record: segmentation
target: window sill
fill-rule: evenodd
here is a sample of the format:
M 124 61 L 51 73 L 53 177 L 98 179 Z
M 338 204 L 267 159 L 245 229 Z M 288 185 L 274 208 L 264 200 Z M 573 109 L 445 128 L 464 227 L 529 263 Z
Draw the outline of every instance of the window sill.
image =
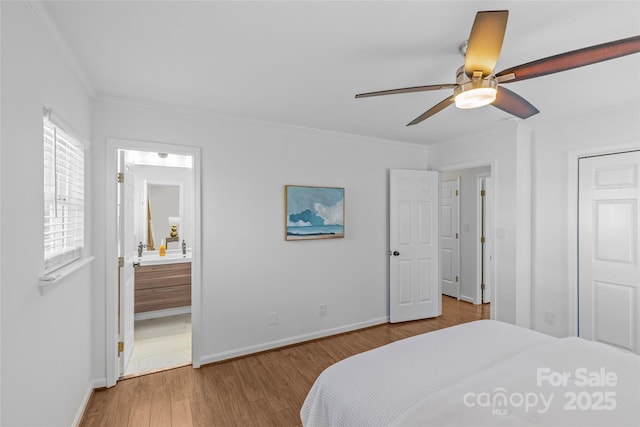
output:
M 38 285 L 41 295 L 44 295 L 45 291 L 46 290 L 55 286 L 74 273 L 95 260 L 94 256 L 82 258 L 70 264 L 43 276 L 39 277 L 38 281 L 39 281 Z

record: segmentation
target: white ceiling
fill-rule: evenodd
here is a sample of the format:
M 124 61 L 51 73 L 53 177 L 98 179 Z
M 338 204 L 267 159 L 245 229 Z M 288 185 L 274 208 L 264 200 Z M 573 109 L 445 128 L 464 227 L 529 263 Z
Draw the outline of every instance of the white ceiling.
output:
M 385 139 L 428 144 L 500 126 L 512 116 L 492 107 L 462 111 L 452 106 L 417 126 L 405 127 L 409 121 L 451 94 L 451 89 L 354 100 L 354 93 L 412 86 L 455 82 L 455 70 L 464 62 L 456 48 L 467 38 L 477 10 L 510 9 L 509 21 L 497 71 L 554 54 L 640 34 L 640 1 L 583 1 L 446 1 L 321 1 L 259 2 L 229 1 L 46 1 L 46 8 L 87 77 L 96 95 L 207 110 L 215 113 Z M 542 111 L 528 120 L 532 126 L 578 114 L 588 117 L 603 109 L 638 108 L 640 101 L 640 53 L 603 63 L 507 85 Z

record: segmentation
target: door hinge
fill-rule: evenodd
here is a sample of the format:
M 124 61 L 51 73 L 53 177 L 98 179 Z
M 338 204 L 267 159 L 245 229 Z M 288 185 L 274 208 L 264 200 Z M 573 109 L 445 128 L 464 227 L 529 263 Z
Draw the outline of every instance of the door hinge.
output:
M 483 283 L 479 286 L 481 286 L 481 290 L 484 291 L 485 289 L 485 284 Z
M 118 257 L 118 267 L 124 267 L 124 257 Z
M 458 196 L 459 194 L 459 190 L 455 190 L 455 195 Z
M 455 277 L 455 282 L 458 282 L 459 280 L 458 276 Z
M 456 231 L 455 235 L 455 238 L 458 239 L 459 237 L 458 238 L 458 233 Z
M 485 236 L 481 237 L 480 242 L 484 244 L 485 242 L 485 237 L 483 237 Z
M 486 195 L 486 191 L 485 190 L 481 190 L 480 194 L 482 198 L 483 197 Z
M 124 174 L 122 172 L 118 172 L 120 173 L 117 173 L 117 182 L 119 183 L 123 183 L 124 181 Z
M 123 341 L 119 341 L 118 344 L 118 352 L 121 353 L 124 351 L 124 345 Z

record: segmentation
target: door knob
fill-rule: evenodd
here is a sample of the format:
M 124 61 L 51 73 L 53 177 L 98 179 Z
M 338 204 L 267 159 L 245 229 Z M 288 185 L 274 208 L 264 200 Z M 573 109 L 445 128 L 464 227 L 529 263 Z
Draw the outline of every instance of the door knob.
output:
M 401 254 L 397 251 L 393 251 L 393 256 L 398 256 Z

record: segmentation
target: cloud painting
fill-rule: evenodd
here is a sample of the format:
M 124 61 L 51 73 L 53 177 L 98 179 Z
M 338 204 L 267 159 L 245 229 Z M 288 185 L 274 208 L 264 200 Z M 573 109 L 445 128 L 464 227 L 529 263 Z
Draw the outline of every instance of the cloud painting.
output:
M 340 238 L 344 237 L 344 188 L 297 186 L 287 185 L 285 188 L 286 240 Z

